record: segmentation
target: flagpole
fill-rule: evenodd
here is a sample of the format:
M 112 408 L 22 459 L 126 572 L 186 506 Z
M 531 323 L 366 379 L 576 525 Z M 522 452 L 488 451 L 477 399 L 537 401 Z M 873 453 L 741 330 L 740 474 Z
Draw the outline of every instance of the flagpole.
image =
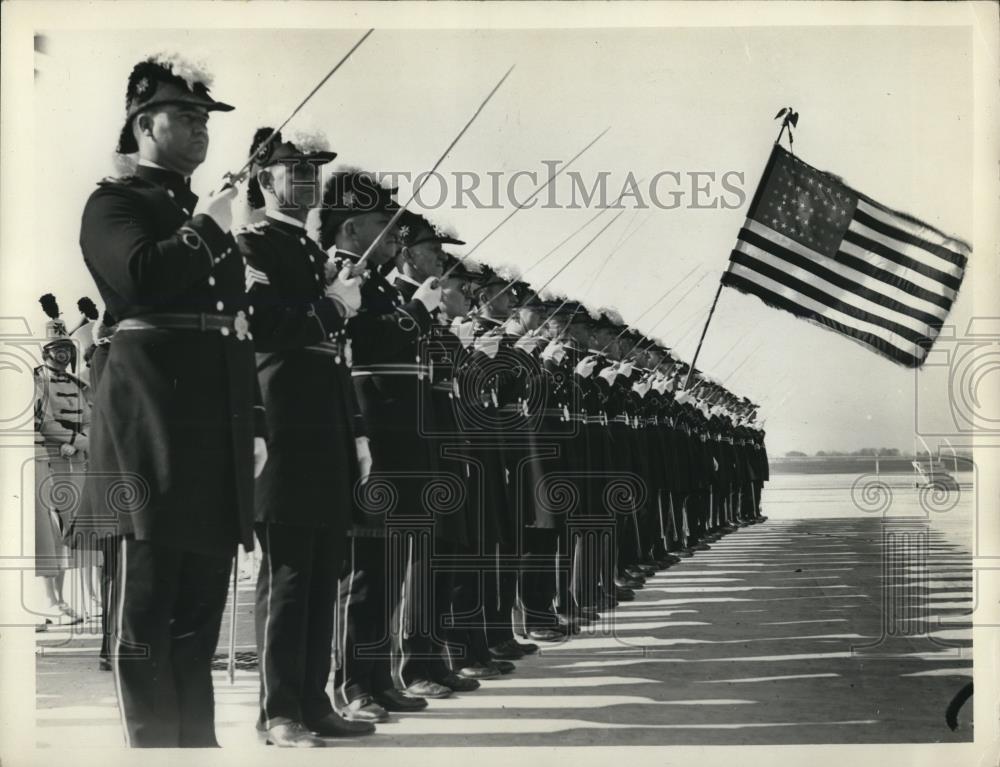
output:
M 688 371 L 683 389 L 686 391 L 690 382 L 691 377 L 695 369 L 698 357 L 708 328 L 717 306 L 723 285 L 721 278 L 707 318 L 704 326 L 693 358 Z

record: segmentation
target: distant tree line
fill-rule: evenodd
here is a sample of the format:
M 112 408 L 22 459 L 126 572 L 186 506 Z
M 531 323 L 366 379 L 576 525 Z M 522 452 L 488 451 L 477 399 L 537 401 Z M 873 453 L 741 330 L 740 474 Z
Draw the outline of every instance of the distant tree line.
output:
M 883 447 L 879 448 L 868 447 L 852 451 L 826 450 L 821 450 L 815 453 L 815 457 L 873 457 L 877 455 L 881 457 L 905 457 L 923 459 L 927 459 L 929 455 L 926 451 L 918 451 L 915 456 L 911 453 L 904 453 L 898 448 Z M 785 452 L 785 457 L 809 457 L 807 453 L 796 450 Z M 944 450 L 934 456 L 935 460 L 950 457 L 950 451 Z M 966 450 L 957 450 L 958 457 L 971 458 L 971 454 Z

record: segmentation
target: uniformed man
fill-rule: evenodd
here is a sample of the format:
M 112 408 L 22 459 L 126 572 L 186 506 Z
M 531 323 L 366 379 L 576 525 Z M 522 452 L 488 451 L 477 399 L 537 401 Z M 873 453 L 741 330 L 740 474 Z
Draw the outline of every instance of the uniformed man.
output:
M 402 650 L 410 656 L 406 664 L 401 664 L 400 673 L 405 690 L 430 681 L 456 692 L 467 692 L 479 688 L 478 680 L 455 673 L 465 665 L 454 666 L 450 660 L 449 639 L 456 569 L 449 562 L 467 545 L 466 515 L 446 504 L 439 508 L 431 508 L 433 519 L 432 558 L 416 559 L 409 572 L 405 597 L 408 603 L 423 605 L 430 632 L 429 657 L 419 658 L 412 650 L 412 642 L 403 644 Z M 440 399 L 441 380 L 434 372 L 446 372 L 448 364 L 462 363 L 460 351 L 450 342 L 459 340 L 449 332 L 443 333 L 438 321 L 440 310 L 433 312 L 435 322 L 421 350 L 429 370 L 425 386 L 430 396 L 419 398 L 419 403 L 431 407 L 421 415 L 419 422 L 434 451 L 441 481 L 449 483 L 452 490 L 447 497 L 461 493 L 468 478 L 465 464 L 455 459 L 452 453 L 455 446 L 454 413 L 439 411 L 439 404 L 449 412 L 453 402 Z M 401 217 L 398 231 L 401 249 L 397 258 L 398 270 L 394 285 L 404 300 L 409 300 L 426 280 L 441 277 L 448 259 L 442 246 L 466 244 L 452 233 L 431 223 L 425 216 L 406 210 Z M 454 301 L 456 285 L 454 279 L 448 283 L 449 299 Z M 442 300 L 446 286 L 441 284 Z M 460 359 L 442 359 L 443 355 Z
M 483 566 L 482 592 L 484 603 L 486 632 L 494 667 L 510 673 L 514 668 L 512 661 L 522 658 L 525 652 L 514 639 L 512 611 L 516 600 L 519 563 L 517 524 L 510 501 L 504 438 L 500 425 L 506 417 L 503 409 L 512 403 L 504 390 L 504 373 L 509 372 L 510 363 L 496 360 L 502 349 L 509 350 L 512 339 L 505 336 L 504 325 L 510 316 L 512 295 L 504 289 L 508 281 L 485 265 L 477 276 L 476 297 L 478 304 L 473 324 L 474 343 L 464 374 L 463 393 L 463 414 L 471 441 L 470 450 L 480 468 L 482 485 L 476 537 Z
M 246 262 L 247 293 L 254 307 L 251 323 L 257 355 L 257 367 L 268 423 L 269 458 L 255 486 L 256 534 L 263 553 L 258 579 L 255 618 L 261 684 L 258 729 L 264 731 L 269 744 L 287 747 L 317 747 L 326 744 L 321 738 L 370 733 L 376 728 L 369 722 L 346 722 L 335 711 L 325 689 L 330 677 L 338 580 L 346 554 L 346 532 L 353 522 L 353 489 L 368 467 L 370 452 L 352 388 L 346 322 L 361 307 L 360 278 L 345 274 L 327 276 L 328 255 L 306 234 L 306 217 L 323 192 L 319 169 L 337 156 L 320 137 L 287 141 L 279 134 L 264 146 L 273 129 L 263 127 L 255 134 L 248 201 L 266 209 L 266 218 L 237 232 L 237 242 Z
M 452 626 L 447 632 L 448 664 L 458 676 L 478 684 L 478 680 L 498 678 L 502 673 L 490 653 L 485 626 L 484 599 L 480 573 L 492 563 L 482 561 L 480 544 L 483 474 L 480 463 L 473 454 L 466 430 L 468 426 L 466 398 L 469 392 L 465 379 L 475 340 L 475 321 L 469 317 L 474 308 L 475 287 L 480 270 L 459 262 L 452 256 L 446 256 L 444 267 L 449 276 L 442 280 L 442 306 L 437 315 L 437 324 L 428 343 L 428 355 L 432 364 L 431 389 L 436 425 L 434 444 L 441 469 L 465 477 L 464 501 L 459 509 L 441 521 L 458 543 L 455 553 L 467 560 L 479 559 L 479 569 L 464 567 L 452 573 Z
M 76 347 L 59 315 L 58 305 L 53 294 L 45 294 L 40 300 L 50 320 L 46 324 L 46 341 L 42 350 L 43 364 L 34 369 L 35 480 L 36 484 L 35 507 L 36 575 L 43 578 L 49 603 L 40 631 L 53 624 L 70 625 L 80 623 L 84 618 L 64 599 L 63 586 L 66 571 L 71 565 L 62 533 L 70 524 L 81 496 L 89 449 L 90 405 L 88 388 L 82 380 L 69 372 L 78 358 Z
M 427 697 L 447 697 L 452 690 L 427 678 L 406 686 L 392 657 L 402 660 L 398 643 L 393 648 L 391 618 L 402 601 L 405 573 L 428 554 L 433 535 L 433 517 L 421 502 L 423 487 L 436 476 L 437 466 L 420 433 L 419 414 L 431 412 L 429 389 L 423 381 L 428 372 L 421 360 L 421 343 L 428 332 L 442 296 L 435 277 L 426 279 L 407 301 L 385 278 L 381 271 L 397 257 L 399 244 L 396 226 L 389 226 L 398 207 L 391 190 L 378 185 L 370 174 L 354 171 L 333 173 L 325 184 L 323 201 L 310 221 L 320 242 L 338 266 L 366 273 L 360 310 L 346 325 L 353 352 L 353 384 L 371 441 L 372 476 L 357 500 L 362 512 L 351 533 L 349 563 L 341 579 L 341 609 L 347 627 L 343 664 L 337 671 L 336 684 L 347 705 L 345 718 L 361 721 L 386 721 L 388 711 L 410 711 L 424 709 Z M 417 625 L 413 603 L 403 604 L 395 622 L 397 636 L 411 630 L 409 649 L 420 661 L 439 654 L 424 625 Z M 368 251 L 368 262 L 359 263 Z
M 80 239 L 83 256 L 107 308 L 119 323 L 96 398 L 91 461 L 94 479 L 87 487 L 99 499 L 121 499 L 123 484 L 131 501 L 115 509 L 123 539 L 116 609 L 115 681 L 127 745 L 135 747 L 216 747 L 211 666 L 227 595 L 228 576 L 237 544 L 252 549 L 253 479 L 266 460 L 263 416 L 248 325 L 244 265 L 230 233 L 232 189 L 201 200 L 190 189 L 189 177 L 208 153 L 208 113 L 233 109 L 209 96 L 209 76 L 178 57 L 158 56 L 135 65 L 126 88 L 126 113 L 117 152 L 139 154 L 135 175 L 103 180 L 89 197 L 83 213 Z

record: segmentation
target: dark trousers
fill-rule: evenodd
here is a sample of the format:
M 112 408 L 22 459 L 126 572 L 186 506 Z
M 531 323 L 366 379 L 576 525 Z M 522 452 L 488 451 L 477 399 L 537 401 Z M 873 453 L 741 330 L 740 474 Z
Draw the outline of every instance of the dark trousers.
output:
M 115 623 L 116 630 L 113 668 L 127 745 L 131 747 L 216 747 L 211 661 L 218 641 L 222 614 L 225 607 L 233 555 L 217 556 L 182 551 L 147 541 L 122 540 Z
M 482 584 L 482 572 L 465 570 L 453 573 L 452 611 L 451 615 L 452 627 L 447 633 L 449 648 L 449 665 L 454 671 L 477 663 L 487 664 L 492 660 L 487 639 Z
M 567 588 L 557 589 L 557 551 L 559 547 L 559 531 L 552 529 L 545 529 L 526 527 L 524 531 L 524 546 L 526 550 L 522 555 L 519 586 L 523 613 L 523 624 L 526 631 L 543 628 L 552 628 L 558 624 L 554 603 L 560 590 L 562 599 L 567 599 Z
M 103 561 L 101 572 L 101 596 L 102 606 L 101 617 L 102 639 L 99 657 L 106 660 L 110 659 L 110 652 L 114 639 L 115 592 L 120 554 L 120 539 L 116 536 L 109 535 L 101 538 L 97 543 L 98 549 L 102 553 Z
M 514 545 L 499 544 L 500 564 L 485 565 L 483 575 L 483 592 L 487 644 L 491 648 L 514 638 L 512 618 L 512 610 L 516 601 L 517 581 L 517 562 L 512 563 Z
M 450 605 L 451 587 L 446 578 L 433 585 L 430 570 L 431 539 L 422 531 L 417 535 L 399 529 L 386 537 L 352 537 L 349 563 L 341 579 L 340 608 L 347 629 L 343 661 L 334 679 L 346 702 L 394 688 L 399 683 L 406 686 L 419 679 L 438 679 L 449 672 L 444 660 L 445 639 L 443 627 L 445 618 L 440 612 Z
M 337 606 L 337 580 L 343 565 L 344 537 L 341 531 L 267 523 L 256 525 L 256 531 L 263 555 L 257 581 L 255 623 L 261 682 L 259 724 L 266 727 L 293 722 L 315 723 L 334 710 L 326 689 L 331 669 L 335 613 Z
M 393 572 L 387 573 L 386 539 L 382 537 L 351 537 L 348 543 L 349 552 L 345 569 L 341 577 L 339 606 L 345 631 L 344 655 L 335 675 L 335 683 L 347 703 L 365 696 L 391 689 L 395 686 L 392 677 L 392 645 L 389 628 L 391 619 L 400 595 L 405 574 L 397 557 L 393 557 Z M 394 594 L 389 594 L 390 583 Z
M 404 688 L 418 681 L 443 679 L 450 671 L 447 661 L 447 620 L 451 612 L 452 593 L 454 588 L 454 573 L 447 561 L 447 556 L 454 550 L 452 544 L 439 539 L 437 543 L 437 561 L 432 561 L 430 548 L 415 545 L 409 558 L 410 565 L 405 583 L 400 611 L 402 635 L 398 644 L 400 649 L 399 674 Z

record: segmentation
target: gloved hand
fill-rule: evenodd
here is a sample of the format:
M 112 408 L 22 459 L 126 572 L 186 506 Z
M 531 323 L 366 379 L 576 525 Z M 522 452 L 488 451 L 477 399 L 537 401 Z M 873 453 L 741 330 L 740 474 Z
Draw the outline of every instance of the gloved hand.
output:
M 455 317 L 451 323 L 450 330 L 460 341 L 463 348 L 468 348 L 475 340 L 474 330 L 475 326 L 474 322 L 461 317 Z
M 68 443 L 60 445 L 59 451 L 60 455 L 65 458 L 72 457 L 76 452 L 76 447 Z
M 514 348 L 530 354 L 537 348 L 546 342 L 546 339 L 532 333 L 526 333 L 520 336 L 514 344 Z
M 259 477 L 266 463 L 268 455 L 267 447 L 265 439 L 261 437 L 254 437 L 253 445 L 254 475 L 255 479 Z
M 619 373 L 617 365 L 608 365 L 598 373 L 598 377 L 599 377 L 606 381 L 609 385 L 613 385 L 616 378 Z
M 557 364 L 561 363 L 566 354 L 565 348 L 556 340 L 550 341 L 541 354 L 541 358 L 547 361 L 551 361 Z
M 685 391 L 677 391 L 675 395 L 675 401 L 682 405 L 687 403 L 692 399 L 690 394 Z
M 634 369 L 634 363 L 631 361 L 623 361 L 619 367 L 619 374 L 626 377 L 630 376 Z
M 502 335 L 490 332 L 481 335 L 475 339 L 474 346 L 475 350 L 483 353 L 491 359 L 495 358 L 500 346 Z
M 640 398 L 644 398 L 651 388 L 651 384 L 649 380 L 641 380 L 634 383 L 631 389 L 638 394 Z
M 232 204 L 237 194 L 237 190 L 234 186 L 222 191 L 215 192 L 199 199 L 194 211 L 193 215 L 203 214 L 209 216 L 223 232 L 229 232 L 232 227 L 233 218 L 232 211 Z
M 361 277 L 351 275 L 351 271 L 348 267 L 344 267 L 333 281 L 326 287 L 325 294 L 337 304 L 344 318 L 349 319 L 357 314 L 361 306 L 362 300 L 360 289 L 362 282 Z
M 596 358 L 592 355 L 587 357 L 586 357 L 577 364 L 575 368 L 575 373 L 585 379 L 591 375 L 596 365 Z
M 356 451 L 361 483 L 364 484 L 368 481 L 372 466 L 372 456 L 370 450 L 369 439 L 366 437 L 358 437 L 355 439 Z
M 438 277 L 428 277 L 416 290 L 413 298 L 422 302 L 429 312 L 432 312 L 439 308 L 442 300 L 442 290 Z

